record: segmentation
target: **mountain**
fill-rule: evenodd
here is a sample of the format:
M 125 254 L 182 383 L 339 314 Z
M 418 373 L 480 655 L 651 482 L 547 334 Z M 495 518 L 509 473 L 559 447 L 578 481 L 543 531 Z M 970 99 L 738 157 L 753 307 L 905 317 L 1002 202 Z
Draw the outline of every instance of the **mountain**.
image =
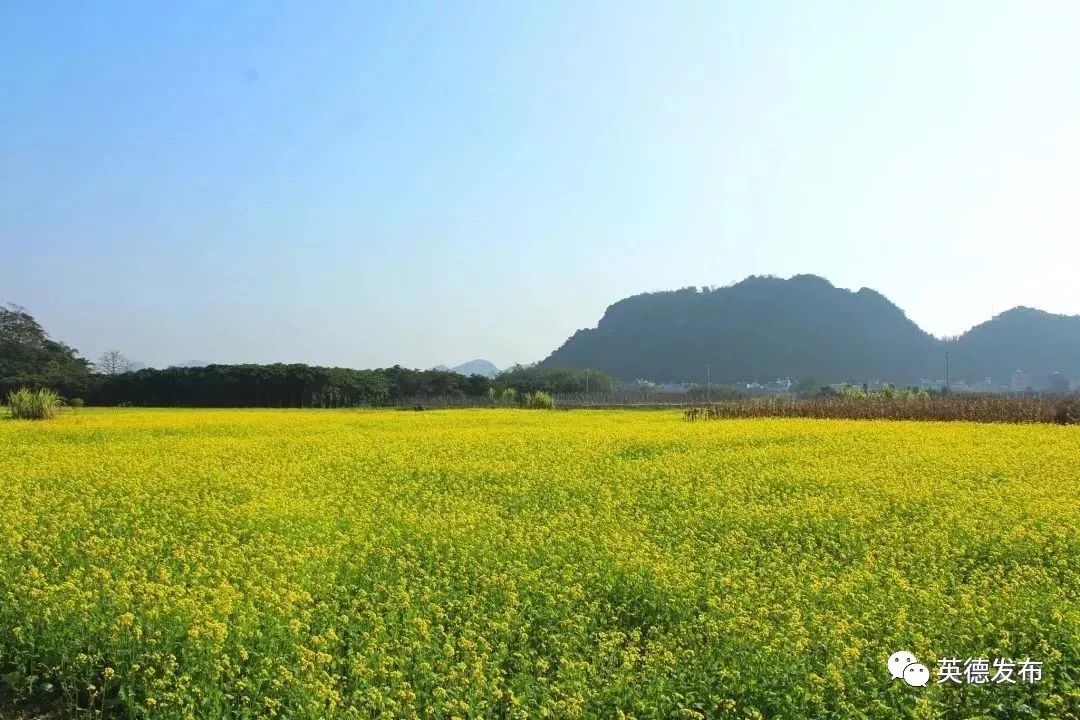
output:
M 475 359 L 450 368 L 453 371 L 465 375 L 471 375 L 475 374 L 490 377 L 494 377 L 498 375 L 500 371 L 493 363 L 483 359 Z
M 979 379 L 985 377 L 1006 381 L 1015 370 L 1022 370 L 1028 374 L 1034 387 L 1043 388 L 1049 385 L 1048 377 L 1053 373 L 1060 372 L 1070 379 L 1080 379 L 1080 317 L 1055 314 L 1027 307 L 1016 307 L 976 326 L 946 346 L 950 353 L 950 363 L 954 377 Z
M 988 375 L 999 383 L 1007 381 L 1013 370 L 1026 369 L 1036 387 L 1046 383 L 1046 368 L 1053 367 L 1071 377 L 1080 377 L 1080 317 L 1057 316 L 1021 308 L 1005 313 L 947 343 L 925 332 L 883 295 L 866 287 L 854 292 L 812 275 L 798 275 L 789 279 L 753 276 L 729 287 L 699 290 L 695 288 L 635 295 L 610 305 L 596 328 L 579 330 L 540 364 L 547 366 L 591 367 L 625 380 L 644 378 L 657 381 L 705 382 L 707 361 L 712 383 L 773 379 L 777 377 L 812 378 L 822 382 L 863 382 L 873 379 L 903 384 L 944 376 L 944 351 L 949 350 L 952 379 L 980 380 Z

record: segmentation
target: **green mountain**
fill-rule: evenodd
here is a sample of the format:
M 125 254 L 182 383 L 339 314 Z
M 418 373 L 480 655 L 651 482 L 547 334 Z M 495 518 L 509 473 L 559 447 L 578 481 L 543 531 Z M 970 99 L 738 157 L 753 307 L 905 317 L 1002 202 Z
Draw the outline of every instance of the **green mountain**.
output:
M 955 341 L 945 344 L 950 353 L 950 365 L 956 377 L 967 378 L 991 377 L 996 381 L 1006 381 L 1014 371 L 1021 370 L 1028 374 L 1034 387 L 1043 389 L 1049 385 L 1048 376 L 1059 372 L 1069 379 L 1080 379 L 1080 317 L 1055 314 L 1027 307 L 1016 307 L 974 327 Z
M 1003 383 L 1014 370 L 1026 369 L 1036 386 L 1044 385 L 1050 368 L 1080 378 L 1080 317 L 1055 316 L 1022 308 L 1008 312 L 947 343 L 923 331 L 886 297 L 866 287 L 854 292 L 834 286 L 825 279 L 808 274 L 787 278 L 752 276 L 732 286 L 715 289 L 690 288 L 631 296 L 610 306 L 595 328 L 579 330 L 540 364 L 544 366 L 593 367 L 619 378 L 680 382 L 704 382 L 707 362 L 713 383 L 773 379 L 777 377 L 814 378 L 822 382 L 863 382 L 872 379 L 905 384 L 943 376 L 946 349 L 955 365 L 954 379 L 980 380 L 987 375 Z M 1035 361 L 1054 356 L 1054 361 Z

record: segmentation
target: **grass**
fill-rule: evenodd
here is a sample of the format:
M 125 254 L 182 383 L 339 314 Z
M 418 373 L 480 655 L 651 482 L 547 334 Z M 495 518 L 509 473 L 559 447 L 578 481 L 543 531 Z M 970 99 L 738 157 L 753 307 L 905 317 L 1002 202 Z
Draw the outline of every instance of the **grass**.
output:
M 47 424 L 0 422 L 0 462 L 6 481 L 0 500 L 0 677 L 11 701 L 104 710 L 106 716 L 149 718 L 536 718 L 804 718 L 1075 718 L 1080 704 L 1080 427 L 755 418 L 685 425 L 678 412 L 362 411 L 88 409 Z M 910 688 L 889 680 L 884 659 L 901 648 L 930 663 L 943 656 L 1036 658 L 1047 663 L 1039 685 Z
M 63 398 L 53 390 L 46 388 L 33 389 L 22 388 L 8 394 L 7 404 L 10 417 L 14 419 L 31 420 L 45 420 L 53 418 L 65 402 Z

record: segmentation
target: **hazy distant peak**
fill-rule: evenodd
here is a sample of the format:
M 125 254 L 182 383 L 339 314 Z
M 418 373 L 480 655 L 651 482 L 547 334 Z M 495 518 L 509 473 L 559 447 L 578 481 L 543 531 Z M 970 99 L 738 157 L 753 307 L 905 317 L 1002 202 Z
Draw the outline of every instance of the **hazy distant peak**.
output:
M 471 375 L 475 374 L 489 377 L 493 377 L 499 374 L 499 368 L 489 361 L 484 359 L 475 359 L 450 368 L 455 372 L 465 375 Z

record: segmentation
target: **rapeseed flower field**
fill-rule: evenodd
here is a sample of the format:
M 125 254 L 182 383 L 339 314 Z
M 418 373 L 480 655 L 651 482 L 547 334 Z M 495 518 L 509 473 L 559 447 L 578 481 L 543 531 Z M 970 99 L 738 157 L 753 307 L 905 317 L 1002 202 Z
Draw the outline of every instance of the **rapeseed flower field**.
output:
M 1080 696 L 1080 427 L 787 419 L 683 423 L 678 412 L 467 410 L 435 412 L 103 409 L 64 413 L 51 423 L 0 421 L 0 696 L 12 706 L 31 698 L 59 698 L 68 709 L 99 709 L 108 717 L 159 718 L 1077 718 Z M 889 677 L 885 660 L 897 650 L 910 651 L 930 667 L 941 657 L 1033 658 L 1044 663 L 1039 683 L 910 686 Z

